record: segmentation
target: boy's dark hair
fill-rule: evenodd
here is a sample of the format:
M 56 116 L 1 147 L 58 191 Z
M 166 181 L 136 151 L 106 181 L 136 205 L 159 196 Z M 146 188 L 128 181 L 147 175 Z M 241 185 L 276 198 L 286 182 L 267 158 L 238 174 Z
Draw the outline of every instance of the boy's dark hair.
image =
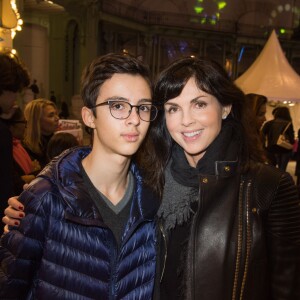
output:
M 147 66 L 143 64 L 140 60 L 128 55 L 116 54 L 112 53 L 97 58 L 92 61 L 85 69 L 82 75 L 81 82 L 81 95 L 85 106 L 89 107 L 89 108 L 93 107 L 96 103 L 100 88 L 106 80 L 110 79 L 114 74 L 122 74 L 141 75 L 148 83 L 151 88 L 150 72 Z M 94 115 L 96 116 L 96 110 L 93 110 Z
M 24 87 L 28 86 L 30 82 L 29 75 L 27 71 L 24 66 L 20 63 L 16 57 L 12 57 L 8 54 L 4 53 L 0 53 L 0 95 L 5 91 L 17 92 L 22 90 Z

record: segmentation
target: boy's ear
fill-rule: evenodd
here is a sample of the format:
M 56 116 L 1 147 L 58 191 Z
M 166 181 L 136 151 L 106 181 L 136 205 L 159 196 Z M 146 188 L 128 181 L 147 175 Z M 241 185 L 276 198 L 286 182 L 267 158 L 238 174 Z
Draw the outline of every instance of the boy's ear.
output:
M 94 123 L 95 117 L 92 111 L 92 110 L 85 106 L 84 106 L 81 111 L 82 119 L 84 123 L 87 127 L 94 128 L 95 128 L 95 124 Z

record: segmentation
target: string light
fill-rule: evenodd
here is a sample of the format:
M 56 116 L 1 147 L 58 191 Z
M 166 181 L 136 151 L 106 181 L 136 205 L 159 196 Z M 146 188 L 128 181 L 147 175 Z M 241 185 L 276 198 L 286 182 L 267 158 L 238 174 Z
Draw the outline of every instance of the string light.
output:
M 23 20 L 22 20 L 16 4 L 16 0 L 11 0 L 10 2 L 12 9 L 14 12 L 16 16 L 17 20 L 17 26 L 13 28 L 11 28 L 11 37 L 13 40 L 16 34 L 16 31 L 20 31 L 22 30 Z

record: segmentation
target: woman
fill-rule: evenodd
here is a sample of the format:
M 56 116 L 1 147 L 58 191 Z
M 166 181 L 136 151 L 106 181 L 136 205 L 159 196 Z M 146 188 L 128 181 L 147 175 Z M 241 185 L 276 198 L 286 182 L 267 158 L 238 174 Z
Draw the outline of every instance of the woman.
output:
M 6 121 L 6 125 L 7 124 L 11 132 L 13 139 L 13 158 L 14 162 L 13 167 L 13 188 L 15 194 L 19 194 L 23 191 L 23 187 L 25 183 L 30 183 L 34 179 L 36 174 L 40 169 L 39 163 L 36 161 L 32 161 L 29 155 L 22 145 L 22 143 L 26 127 L 27 122 L 24 117 L 23 112 L 18 106 L 10 119 Z
M 266 147 L 270 157 L 272 158 L 272 164 L 280 169 L 280 170 L 285 171 L 287 167 L 289 161 L 292 157 L 293 149 L 286 149 L 276 144 L 280 134 L 284 134 L 287 139 L 291 144 L 295 144 L 294 130 L 291 116 L 288 107 L 277 107 L 274 113 L 274 119 L 269 121 L 265 123 L 262 129 L 262 132 L 266 141 Z
M 243 107 L 244 95 L 232 82 L 222 68 L 214 62 L 192 58 L 185 58 L 175 62 L 162 72 L 157 81 L 154 95 L 156 100 L 164 106 L 164 111 L 158 118 L 155 134 L 157 143 L 161 144 L 161 155 L 168 161 L 165 174 L 165 185 L 162 204 L 158 213 L 163 230 L 161 280 L 161 299 L 199 299 L 203 300 L 236 299 L 300 299 L 299 285 L 300 221 L 300 208 L 296 190 L 291 176 L 263 163 L 263 156 L 255 148 L 258 137 L 248 116 L 244 114 Z
M 57 109 L 55 105 L 52 101 L 44 99 L 38 99 L 30 102 L 26 105 L 24 112 L 25 117 L 27 121 L 27 126 L 24 139 L 24 146 L 27 151 L 30 155 L 32 160 L 37 160 L 42 168 L 49 162 L 46 151 L 48 142 L 58 128 L 58 124 L 59 118 Z

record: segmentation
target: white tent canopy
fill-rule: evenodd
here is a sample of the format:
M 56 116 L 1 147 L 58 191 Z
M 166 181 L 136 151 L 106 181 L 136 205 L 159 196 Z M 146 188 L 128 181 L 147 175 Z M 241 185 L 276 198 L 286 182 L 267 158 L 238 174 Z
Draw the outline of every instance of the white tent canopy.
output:
M 259 55 L 252 65 L 234 82 L 242 89 L 245 94 L 250 93 L 255 93 L 265 95 L 269 100 L 280 101 L 287 101 L 300 102 L 300 77 L 289 64 L 283 52 L 277 37 L 275 31 L 273 30 L 267 42 Z

